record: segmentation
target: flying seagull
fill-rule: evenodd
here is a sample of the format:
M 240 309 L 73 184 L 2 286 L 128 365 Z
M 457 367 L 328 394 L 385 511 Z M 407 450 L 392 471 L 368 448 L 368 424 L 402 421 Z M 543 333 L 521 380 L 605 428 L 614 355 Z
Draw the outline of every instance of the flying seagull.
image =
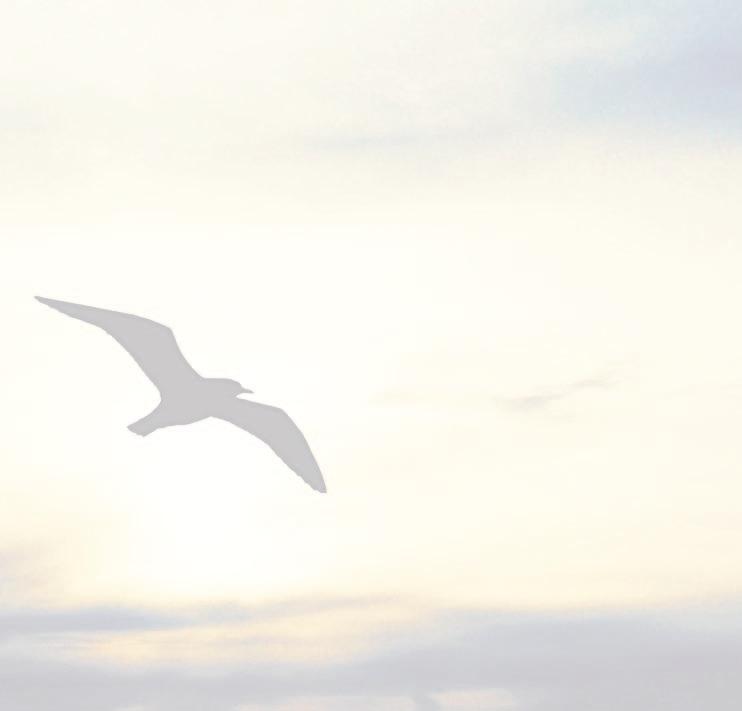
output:
M 191 423 L 211 417 L 225 420 L 261 439 L 297 474 L 315 490 L 324 493 L 326 489 L 322 474 L 306 440 L 296 425 L 284 411 L 276 407 L 238 398 L 240 394 L 253 392 L 234 380 L 221 378 L 204 378 L 193 369 L 182 354 L 172 331 L 169 327 L 148 319 L 124 313 L 44 298 L 36 296 L 38 301 L 67 315 L 102 328 L 125 348 L 160 392 L 161 401 L 153 411 L 127 427 L 134 433 L 145 436 L 160 428 Z

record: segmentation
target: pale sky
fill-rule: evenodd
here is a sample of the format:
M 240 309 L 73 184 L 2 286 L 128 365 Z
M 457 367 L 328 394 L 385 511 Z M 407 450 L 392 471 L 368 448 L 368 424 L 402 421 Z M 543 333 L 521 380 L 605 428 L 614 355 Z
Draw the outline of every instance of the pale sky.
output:
M 0 318 L 4 324 L 0 526 L 0 707 L 31 711 L 591 711 L 736 710 L 741 690 L 733 672 L 742 647 L 738 614 L 742 572 L 742 336 L 736 326 L 742 295 L 740 12 L 735 3 L 534 1 L 218 2 L 31 2 L 6 2 L 0 20 Z M 171 326 L 187 358 L 203 375 L 234 378 L 291 414 L 309 439 L 328 483 L 327 497 L 310 491 L 260 442 L 220 421 L 209 421 L 137 438 L 125 428 L 156 405 L 156 390 L 112 338 L 36 303 L 36 294 L 144 315 Z

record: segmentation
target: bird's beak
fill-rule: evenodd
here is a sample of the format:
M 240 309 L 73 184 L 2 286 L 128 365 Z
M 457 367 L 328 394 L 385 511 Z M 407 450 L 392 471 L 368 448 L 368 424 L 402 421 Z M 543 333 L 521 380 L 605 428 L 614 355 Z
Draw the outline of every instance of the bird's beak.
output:
M 243 388 L 242 387 L 241 394 L 253 394 L 253 391 L 249 389 Z

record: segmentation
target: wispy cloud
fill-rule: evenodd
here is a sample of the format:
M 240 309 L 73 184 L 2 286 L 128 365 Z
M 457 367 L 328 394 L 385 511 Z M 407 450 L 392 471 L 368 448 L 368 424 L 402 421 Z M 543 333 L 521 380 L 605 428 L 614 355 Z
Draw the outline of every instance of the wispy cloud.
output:
M 495 403 L 504 408 L 517 412 L 529 412 L 543 409 L 556 402 L 569 398 L 578 393 L 585 391 L 607 389 L 615 385 L 615 380 L 607 375 L 579 380 L 557 388 L 534 394 L 515 397 L 495 397 Z
M 190 629 L 209 626 L 233 626 L 305 618 L 328 613 L 351 612 L 358 614 L 365 610 L 388 607 L 394 601 L 381 598 L 338 598 L 323 600 L 300 600 L 280 601 L 252 606 L 236 604 L 195 605 L 165 610 L 152 608 L 120 607 L 74 607 L 70 608 L 46 607 L 0 607 L 0 641 L 11 638 L 27 638 L 52 634 L 68 634 L 72 635 L 141 632 L 177 629 Z

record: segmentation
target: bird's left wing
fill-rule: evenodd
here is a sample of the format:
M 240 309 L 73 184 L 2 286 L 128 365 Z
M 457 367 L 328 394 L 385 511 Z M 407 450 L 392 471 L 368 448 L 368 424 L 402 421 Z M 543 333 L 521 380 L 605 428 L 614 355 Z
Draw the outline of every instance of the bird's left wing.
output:
M 169 392 L 176 392 L 199 376 L 186 360 L 179 348 L 172 331 L 169 327 L 152 320 L 130 314 L 45 298 L 37 296 L 38 301 L 67 315 L 94 325 L 104 330 L 124 347 L 163 395 Z
M 291 418 L 280 408 L 237 398 L 233 398 L 224 402 L 213 415 L 247 431 L 263 441 L 297 474 L 312 488 L 322 493 L 326 493 L 326 486 L 322 474 L 305 438 Z

